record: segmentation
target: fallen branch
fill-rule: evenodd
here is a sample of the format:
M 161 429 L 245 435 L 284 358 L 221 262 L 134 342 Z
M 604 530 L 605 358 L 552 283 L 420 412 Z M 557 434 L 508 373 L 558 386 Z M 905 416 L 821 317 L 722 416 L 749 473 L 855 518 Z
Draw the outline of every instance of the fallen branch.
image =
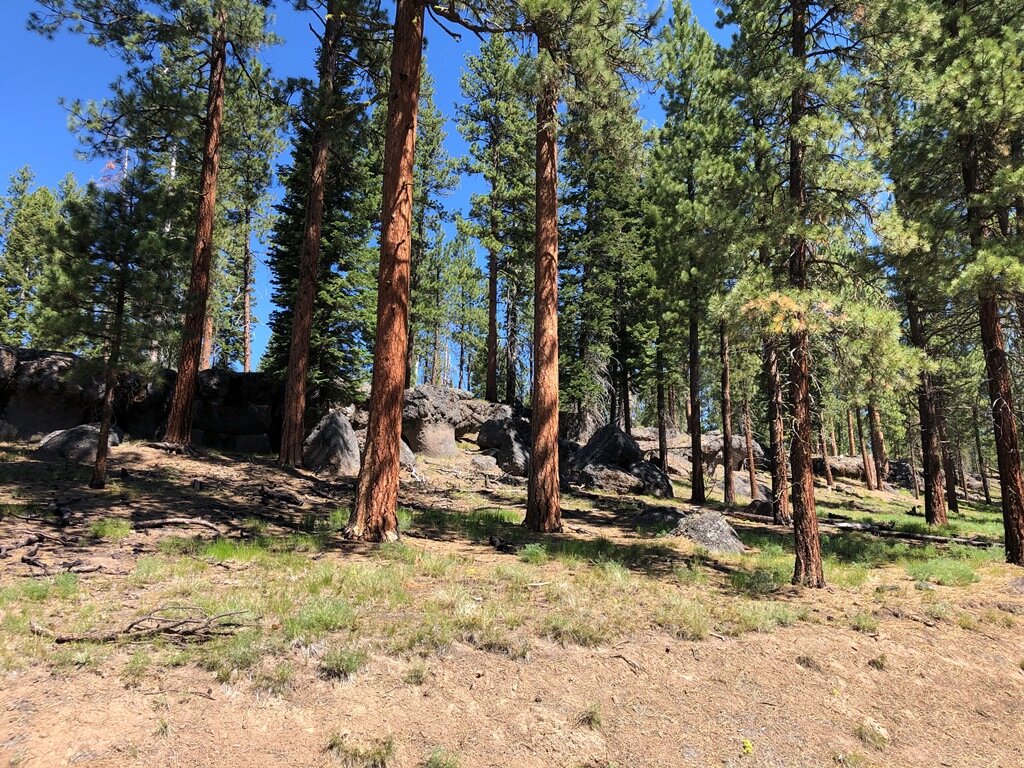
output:
M 191 455 L 195 452 L 189 447 L 179 444 L 164 442 L 149 442 L 145 444 L 145 446 L 165 451 L 171 454 L 178 455 Z
M 171 517 L 148 521 L 141 521 L 133 523 L 133 527 L 137 530 L 143 530 L 157 528 L 170 525 L 193 525 L 207 528 L 216 532 L 221 535 L 227 534 L 222 528 L 211 522 L 198 518 Z
M 985 548 L 998 546 L 999 542 L 983 539 L 978 539 L 963 537 L 949 537 L 896 530 L 872 524 L 849 522 L 825 523 L 841 530 L 859 531 L 882 537 L 893 538 L 904 540 L 944 544 L 957 544 Z
M 244 610 L 221 613 L 211 616 L 198 607 L 169 606 L 133 620 L 122 629 L 98 633 L 76 634 L 58 634 L 31 621 L 30 628 L 33 634 L 46 637 L 59 644 L 77 642 L 111 642 L 119 640 L 135 641 L 160 635 L 175 638 L 189 638 L 203 640 L 230 633 L 230 628 L 242 625 L 237 624 L 222 624 L 226 619 L 248 613 Z

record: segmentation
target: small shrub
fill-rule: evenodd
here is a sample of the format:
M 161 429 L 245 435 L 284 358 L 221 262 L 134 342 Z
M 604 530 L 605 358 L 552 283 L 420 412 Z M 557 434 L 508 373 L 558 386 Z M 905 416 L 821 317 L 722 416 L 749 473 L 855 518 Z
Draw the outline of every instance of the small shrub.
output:
M 126 538 L 132 534 L 133 530 L 129 521 L 121 518 L 103 518 L 92 523 L 89 528 L 89 532 L 93 537 L 118 542 Z
M 962 613 L 957 616 L 957 625 L 964 630 L 973 631 L 977 630 L 978 626 L 977 621 L 970 614 Z
M 392 737 L 367 747 L 362 747 L 347 743 L 345 736 L 337 733 L 332 733 L 327 740 L 326 749 L 335 762 L 345 768 L 391 768 L 395 755 L 395 745 Z
M 424 684 L 427 679 L 429 671 L 427 665 L 421 662 L 417 662 L 410 665 L 403 675 L 403 680 L 406 684 L 418 686 Z
M 605 632 L 598 622 L 573 616 L 557 615 L 552 615 L 545 618 L 541 626 L 541 634 L 564 645 L 573 644 L 588 647 L 600 645 L 606 639 Z
M 332 679 L 349 680 L 366 665 L 368 658 L 366 651 L 359 649 L 336 649 L 326 652 L 320 659 L 318 665 L 319 674 L 326 679 Z
M 879 624 L 878 620 L 869 614 L 861 612 L 853 616 L 850 620 L 850 626 L 856 631 L 870 634 L 877 631 Z
M 292 666 L 285 661 L 276 665 L 271 670 L 262 670 L 253 675 L 253 685 L 258 690 L 263 691 L 275 696 L 280 696 L 290 687 L 294 672 Z
M 815 671 L 822 671 L 822 666 L 813 657 L 806 655 L 801 655 L 796 657 L 795 661 L 801 667 Z
M 339 598 L 332 599 L 314 599 L 302 606 L 298 613 L 286 619 L 283 623 L 283 629 L 286 637 L 290 640 L 298 640 L 305 643 L 312 642 L 327 633 L 345 628 L 352 629 L 355 625 L 356 617 L 354 611 L 346 600 Z
M 577 714 L 573 721 L 575 725 L 582 727 L 586 727 L 592 730 L 600 730 L 602 723 L 602 718 L 600 709 L 597 704 L 592 704 L 586 709 Z
M 711 629 L 711 620 L 705 607 L 699 603 L 674 597 L 655 614 L 655 623 L 679 639 L 686 640 L 701 640 L 707 637 Z
M 424 764 L 424 768 L 458 768 L 459 764 L 458 754 L 439 747 L 434 749 Z
M 877 657 L 871 659 L 867 662 L 868 666 L 879 671 L 883 671 L 886 667 L 887 661 L 885 654 L 882 654 Z
M 145 650 L 137 650 L 130 658 L 123 669 L 122 676 L 127 686 L 132 687 L 138 686 L 144 677 L 150 666 L 151 662 L 151 657 Z

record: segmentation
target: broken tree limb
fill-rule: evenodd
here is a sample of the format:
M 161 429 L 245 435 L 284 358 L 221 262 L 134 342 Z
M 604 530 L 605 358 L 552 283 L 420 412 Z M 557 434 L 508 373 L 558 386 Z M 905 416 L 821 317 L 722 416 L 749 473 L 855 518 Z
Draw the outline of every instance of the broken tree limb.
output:
M 144 530 L 162 527 L 172 525 L 193 525 L 207 528 L 216 532 L 221 535 L 226 535 L 226 533 L 222 528 L 211 522 L 198 518 L 171 517 L 148 521 L 141 521 L 133 523 L 133 527 L 137 530 Z
M 211 615 L 195 606 L 168 606 L 131 621 L 123 629 L 97 633 L 69 634 L 56 633 L 33 622 L 29 623 L 32 633 L 49 639 L 58 644 L 77 642 L 111 642 L 121 640 L 131 641 L 160 636 L 203 640 L 230 633 L 236 627 L 244 625 L 236 623 L 224 624 L 225 620 L 250 612 L 242 610 Z

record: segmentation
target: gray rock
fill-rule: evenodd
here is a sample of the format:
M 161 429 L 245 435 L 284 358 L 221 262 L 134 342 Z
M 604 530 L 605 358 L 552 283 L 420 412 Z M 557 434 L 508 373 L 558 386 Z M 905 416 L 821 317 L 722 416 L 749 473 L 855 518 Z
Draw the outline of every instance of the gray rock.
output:
M 711 552 L 722 553 L 740 554 L 744 552 L 745 548 L 734 530 L 720 513 L 712 510 L 706 510 L 688 515 L 682 518 L 671 532 L 671 535 L 685 537 Z
M 348 419 L 339 411 L 333 411 L 323 418 L 310 434 L 304 443 L 303 458 L 304 466 L 317 474 L 329 477 L 357 477 L 360 467 L 360 455 L 357 437 Z
M 69 429 L 55 431 L 44 437 L 39 444 L 37 452 L 41 457 L 53 460 L 60 459 L 80 463 L 90 463 L 95 461 L 100 431 L 99 424 L 84 424 Z M 122 435 L 116 428 L 112 427 L 108 436 L 108 447 L 113 448 L 120 444 Z
M 642 482 L 641 493 L 659 498 L 673 498 L 674 494 L 671 482 L 667 475 L 651 462 L 644 461 L 634 464 L 628 472 Z
M 644 483 L 640 478 L 624 470 L 611 466 L 599 464 L 589 464 L 577 473 L 582 486 L 620 494 L 638 494 L 643 491 Z
M 769 499 L 771 494 L 770 486 L 758 480 L 756 494 L 752 496 L 750 492 L 750 486 L 749 475 L 745 468 L 733 471 L 733 483 L 734 491 L 737 496 L 744 496 L 753 500 L 760 499 Z M 714 482 L 714 490 L 721 493 L 724 489 L 724 472 L 719 472 L 720 477 L 716 478 Z
M 489 402 L 485 400 L 472 398 L 459 401 L 460 413 L 460 420 L 455 426 L 455 435 L 460 438 L 468 434 L 477 433 L 482 425 L 490 421 L 508 419 L 513 416 L 511 407 L 503 404 Z
M 572 459 L 571 468 L 581 470 L 590 465 L 603 465 L 626 470 L 643 459 L 643 454 L 637 442 L 616 426 L 609 424 L 597 430 L 584 447 Z
M 723 447 L 725 443 L 723 433 L 716 431 L 712 431 L 702 436 L 701 445 L 704 456 L 704 464 L 708 469 L 723 465 Z M 744 467 L 747 458 L 746 439 L 743 434 L 733 434 L 730 455 L 730 462 L 734 470 L 738 470 Z M 753 448 L 755 460 L 755 466 L 760 467 L 764 466 L 765 460 L 765 453 L 763 447 L 754 439 Z
M 401 468 L 412 471 L 417 468 L 417 460 L 415 455 L 404 439 L 400 441 L 400 448 L 399 459 Z M 361 456 L 365 451 L 366 428 L 362 428 L 355 430 Z
M 494 456 L 484 455 L 474 456 L 471 460 L 471 465 L 475 469 L 486 474 L 492 474 L 498 472 L 498 462 Z
M 402 434 L 414 452 L 437 457 L 446 457 L 457 454 L 455 429 L 462 421 L 461 401 L 472 397 L 471 393 L 444 387 L 422 385 L 405 391 L 404 396 Z
M 518 477 L 528 476 L 530 457 L 530 425 L 525 419 L 504 418 L 484 422 L 479 428 L 477 435 L 477 444 L 482 448 L 491 452 L 500 468 L 507 474 Z

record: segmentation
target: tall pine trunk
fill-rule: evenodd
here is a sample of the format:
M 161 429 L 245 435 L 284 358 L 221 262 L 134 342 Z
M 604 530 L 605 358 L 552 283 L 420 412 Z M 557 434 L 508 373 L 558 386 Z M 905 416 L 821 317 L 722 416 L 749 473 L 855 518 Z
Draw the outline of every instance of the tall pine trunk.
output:
M 558 242 L 557 151 L 558 89 L 553 79 L 547 79 L 538 98 L 536 120 L 536 221 L 534 339 L 533 353 L 532 444 L 525 525 L 532 530 L 542 532 L 561 531 L 559 484 L 559 443 L 558 296 Z M 538 42 L 542 51 L 547 48 L 542 37 Z
M 689 396 L 688 407 L 689 431 L 691 439 L 691 502 L 702 505 L 707 500 L 704 479 L 704 463 L 702 443 L 700 392 L 700 361 L 699 322 L 696 289 L 689 303 L 689 338 L 688 343 L 689 361 Z
M 208 309 L 204 321 L 203 339 L 202 341 L 199 366 L 199 371 L 212 369 L 213 346 L 214 344 L 215 328 L 213 315 L 208 305 Z
M 301 466 L 304 438 L 309 351 L 317 287 L 326 180 L 329 160 L 329 125 L 332 115 L 334 84 L 341 27 L 341 11 L 338 0 L 331 0 L 321 44 L 319 68 L 319 93 L 304 225 L 299 264 L 299 275 L 295 299 L 286 380 L 279 461 L 284 466 Z
M 870 491 L 875 490 L 874 471 L 873 462 L 869 459 L 867 443 L 864 438 L 862 416 L 859 406 L 856 411 L 857 437 L 860 445 L 862 465 L 865 478 L 865 486 Z
M 889 461 L 887 457 L 881 420 L 877 407 L 872 399 L 868 404 L 869 426 L 877 487 L 881 490 L 888 479 L 889 471 Z
M 945 413 L 942 398 L 935 394 L 934 399 L 936 404 L 935 421 L 944 471 L 947 507 L 950 514 L 957 514 L 960 510 L 956 491 L 957 473 L 946 429 Z
M 517 297 L 512 296 L 509 301 L 506 308 L 506 350 L 505 373 L 505 402 L 510 405 L 514 404 L 517 399 L 517 374 L 519 319 Z
M 498 334 L 497 316 L 498 294 L 498 255 L 496 250 L 492 248 L 488 253 L 488 325 L 486 345 L 486 364 L 485 399 L 490 402 L 498 402 Z
M 243 249 L 243 371 L 249 373 L 252 369 L 252 293 L 254 277 L 250 239 L 252 228 L 252 209 L 247 207 L 245 211 L 245 237 Z
M 751 413 L 748 398 L 745 396 L 743 400 L 743 411 L 744 429 L 746 453 L 746 460 L 750 490 L 750 497 L 752 501 L 760 498 L 760 492 L 757 483 L 754 448 L 753 427 Z
M 787 460 L 785 446 L 783 390 L 777 350 L 774 340 L 769 340 L 764 344 L 763 372 L 768 393 L 769 453 L 769 465 L 771 476 L 772 498 L 772 511 L 774 523 L 787 526 L 792 520 L 790 512 L 788 487 Z
M 852 410 L 848 408 L 847 411 L 847 430 L 848 434 L 849 456 L 856 456 L 858 449 L 855 435 L 854 418 Z
M 657 418 L 659 453 L 659 466 L 663 473 L 668 473 L 668 450 L 666 396 L 664 356 L 659 326 L 659 337 L 657 343 L 655 359 L 656 375 L 656 396 Z
M 795 561 L 793 584 L 820 588 L 825 585 L 815 504 L 812 456 L 810 344 L 806 318 L 798 316 L 796 329 L 790 336 L 790 394 L 793 423 L 793 439 L 790 454 L 792 473 L 792 495 Z M 789 184 L 790 200 L 794 209 L 804 218 L 807 205 L 803 164 L 805 147 L 799 135 L 800 125 L 806 110 L 806 87 L 801 81 L 792 93 L 789 129 Z M 802 70 L 806 66 L 807 20 L 807 0 L 792 0 L 791 42 L 793 58 L 800 63 Z M 806 290 L 808 285 L 807 272 L 809 245 L 801 233 L 792 236 L 789 269 L 790 286 L 798 290 Z
M 721 321 L 719 330 L 720 338 L 721 380 L 721 404 L 723 431 L 723 443 L 722 454 L 724 474 L 723 479 L 724 484 L 723 499 L 725 504 L 732 505 L 736 502 L 732 464 L 732 410 L 730 384 L 730 358 L 729 339 L 725 322 Z
M 925 514 L 927 524 L 938 526 L 946 525 L 948 521 L 945 493 L 946 478 L 943 466 L 937 422 L 937 413 L 932 380 L 928 370 L 921 370 L 917 389 L 921 436 L 922 466 L 924 477 Z M 907 309 L 910 340 L 912 345 L 921 351 L 926 352 L 925 334 L 920 308 L 913 293 L 907 292 Z
M 980 296 L 982 337 L 989 383 L 1002 502 L 1006 558 L 1007 562 L 1017 565 L 1024 565 L 1024 478 L 1022 474 L 1017 430 L 1010 373 L 1000 319 L 997 298 L 991 294 L 984 294 Z
M 979 414 L 977 403 L 974 403 L 972 410 L 972 417 L 978 470 L 981 478 L 986 504 L 992 505 L 992 499 L 982 445 Z
M 409 320 L 411 223 L 416 129 L 423 42 L 424 5 L 418 0 L 398 0 L 391 57 L 387 117 L 385 133 L 382 208 L 381 256 L 378 283 L 377 319 L 368 425 L 363 460 L 358 480 L 355 503 L 346 532 L 350 538 L 377 541 L 395 540 L 398 536 L 396 509 L 398 492 L 401 427 Z
M 111 343 L 105 367 L 105 386 L 100 428 L 97 444 L 96 457 L 89 487 L 100 490 L 105 487 L 106 472 L 109 449 L 109 436 L 113 414 L 113 407 L 122 343 L 128 274 L 128 255 L 122 251 L 118 271 L 115 305 L 112 320 Z
M 220 151 L 225 93 L 225 78 L 227 47 L 226 12 L 223 8 L 218 14 L 218 24 L 212 39 L 204 147 L 200 180 L 200 197 L 197 211 L 195 239 L 188 292 L 186 313 L 183 326 L 181 353 L 165 438 L 167 442 L 188 446 L 191 442 L 193 408 L 204 335 L 210 284 L 210 274 L 213 252 L 213 234 L 220 160 Z

